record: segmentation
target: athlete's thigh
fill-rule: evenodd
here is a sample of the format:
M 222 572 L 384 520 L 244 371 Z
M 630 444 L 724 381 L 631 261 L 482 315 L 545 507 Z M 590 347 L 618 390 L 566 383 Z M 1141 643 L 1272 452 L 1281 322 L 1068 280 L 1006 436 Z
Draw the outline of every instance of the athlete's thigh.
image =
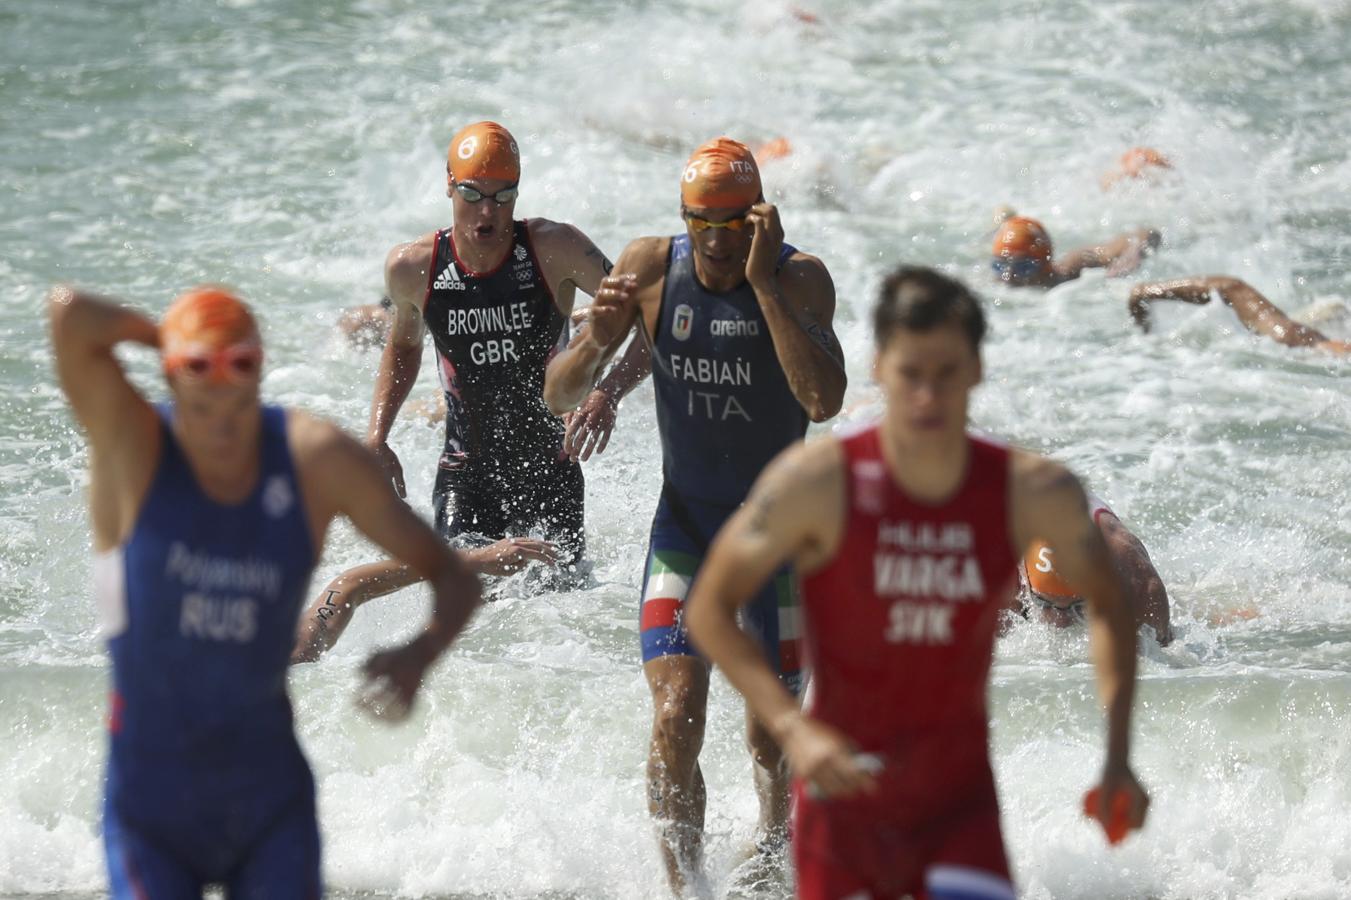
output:
M 464 535 L 482 535 L 494 541 L 505 537 L 509 519 L 506 510 L 510 499 L 505 492 L 490 490 L 465 478 L 462 474 L 439 469 L 433 493 L 434 518 L 436 530 L 444 539 L 449 540 Z
M 110 894 L 114 900 L 181 900 L 186 897 L 200 897 L 204 885 L 183 861 L 145 834 L 126 824 L 105 801 L 103 820 L 105 854 L 108 870 Z
M 925 872 L 926 900 L 1014 900 L 1016 895 L 1011 881 L 1001 829 L 997 801 L 992 793 L 989 802 L 972 810 L 947 829 Z
M 777 571 L 771 581 L 740 611 L 742 628 L 759 642 L 766 659 L 784 684 L 794 695 L 798 695 L 804 686 L 801 662 L 801 616 L 799 584 L 796 577 L 788 568 Z
M 703 558 L 703 550 L 659 506 L 651 531 L 641 596 L 640 619 L 640 635 L 644 664 L 665 656 L 697 656 L 683 621 L 684 604 L 691 584 Z
M 320 840 L 313 801 L 307 799 L 295 803 L 282 819 L 277 821 L 251 850 L 241 869 L 230 879 L 227 892 L 231 900 L 318 900 L 322 895 L 320 864 Z

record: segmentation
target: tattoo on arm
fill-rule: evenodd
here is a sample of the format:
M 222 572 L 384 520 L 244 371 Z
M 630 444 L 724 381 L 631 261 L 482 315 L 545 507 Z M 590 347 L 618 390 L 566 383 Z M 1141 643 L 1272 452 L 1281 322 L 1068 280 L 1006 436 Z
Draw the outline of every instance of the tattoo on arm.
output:
M 328 590 L 323 605 L 317 610 L 316 617 L 321 625 L 326 625 L 328 619 L 335 615 L 339 608 L 346 606 L 346 604 L 341 602 L 336 602 L 341 595 L 339 591 L 333 590 Z
M 767 530 L 771 514 L 778 497 L 772 492 L 767 492 L 755 498 L 752 502 L 749 525 L 750 531 L 754 534 L 762 534 Z
M 831 331 L 814 318 L 807 317 L 804 329 L 810 338 L 819 345 L 829 357 L 837 362 L 842 363 L 842 355 L 836 348 L 836 341 Z

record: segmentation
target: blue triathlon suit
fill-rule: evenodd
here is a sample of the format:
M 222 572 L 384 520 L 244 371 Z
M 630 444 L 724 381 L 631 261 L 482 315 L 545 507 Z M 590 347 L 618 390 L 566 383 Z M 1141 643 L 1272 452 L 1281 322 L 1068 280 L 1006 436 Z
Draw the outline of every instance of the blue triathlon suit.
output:
M 227 506 L 209 499 L 200 488 L 169 426 L 172 408 L 160 408 L 162 438 L 159 465 L 129 538 L 121 547 L 95 556 L 95 583 L 112 661 L 113 692 L 104 815 L 105 844 L 112 897 L 156 900 L 200 895 L 206 883 L 224 883 L 230 898 L 316 898 L 320 896 L 320 850 L 312 775 L 295 737 L 286 684 L 289 657 L 316 554 L 287 441 L 284 409 L 263 407 L 258 486 L 244 502 Z
M 671 239 L 656 333 L 651 339 L 657 416 L 663 451 L 664 483 L 651 531 L 639 622 L 644 662 L 666 655 L 698 655 L 680 618 L 686 594 L 716 532 L 744 500 L 756 478 L 771 459 L 806 433 L 808 415 L 790 390 L 759 302 L 748 282 L 727 293 L 711 293 L 697 280 L 688 234 Z M 801 689 L 798 593 L 795 577 L 785 568 L 742 611 L 742 626 L 759 639 L 768 660 L 791 690 Z M 779 267 L 797 250 L 784 244 Z

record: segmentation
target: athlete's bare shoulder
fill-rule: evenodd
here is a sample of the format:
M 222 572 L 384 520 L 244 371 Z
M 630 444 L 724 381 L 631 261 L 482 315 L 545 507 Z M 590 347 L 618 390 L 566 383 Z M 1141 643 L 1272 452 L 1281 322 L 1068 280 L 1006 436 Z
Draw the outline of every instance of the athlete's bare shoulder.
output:
M 288 407 L 286 411 L 286 424 L 288 443 L 297 468 L 309 468 L 315 465 L 326 465 L 354 451 L 366 452 L 358 442 L 333 422 L 300 409 Z
M 1077 518 L 1090 525 L 1086 493 L 1079 479 L 1065 466 L 1057 462 L 1023 450 L 1011 449 L 1010 454 L 1010 495 L 1014 537 L 1020 550 L 1035 538 L 1048 539 L 1053 532 L 1060 532 Z
M 812 571 L 833 555 L 843 530 L 843 516 L 846 499 L 846 480 L 843 449 L 840 441 L 831 435 L 807 442 L 795 444 L 781 452 L 763 471 L 746 502 L 749 510 L 748 528 L 772 534 L 778 533 L 797 548 L 795 561 L 802 571 Z
M 593 246 L 592 242 L 582 230 L 573 224 L 550 220 L 545 218 L 536 217 L 524 219 L 528 234 L 537 252 L 551 251 L 558 252 L 565 252 Z
M 429 281 L 428 273 L 434 261 L 436 232 L 429 232 L 414 240 L 396 245 L 387 254 L 385 265 L 386 287 L 390 297 L 397 303 L 410 303 L 419 307 Z
M 671 243 L 670 236 L 644 236 L 630 241 L 621 254 L 615 268 L 615 274 L 631 274 L 637 277 L 640 285 L 652 282 L 664 274 Z

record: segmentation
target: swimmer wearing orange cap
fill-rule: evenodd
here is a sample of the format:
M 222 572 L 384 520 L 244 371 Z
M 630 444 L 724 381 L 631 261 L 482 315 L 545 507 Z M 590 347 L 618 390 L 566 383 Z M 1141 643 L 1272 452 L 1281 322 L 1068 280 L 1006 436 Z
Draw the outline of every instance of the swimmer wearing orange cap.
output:
M 991 265 L 997 278 L 1010 286 L 1050 288 L 1077 278 L 1088 268 L 1105 268 L 1109 277 L 1123 276 L 1138 268 L 1146 254 L 1160 245 L 1162 236 L 1155 229 L 1141 228 L 1121 234 L 1098 245 L 1076 249 L 1054 259 L 1051 236 L 1038 220 L 1016 214 L 1010 209 L 1004 208 L 994 234 Z
M 1244 327 L 1254 333 L 1266 336 L 1290 348 L 1310 348 L 1341 356 L 1351 355 L 1351 341 L 1330 338 L 1316 329 L 1292 319 L 1249 284 L 1231 276 L 1194 276 L 1189 278 L 1143 283 L 1133 287 L 1129 301 L 1129 309 L 1134 321 L 1147 333 L 1151 327 L 1150 304 L 1162 300 L 1176 300 L 1197 305 L 1206 305 L 1214 294 L 1233 310 Z
M 1091 516 L 1100 531 L 1122 583 L 1124 593 L 1132 602 L 1138 626 L 1148 626 L 1148 633 L 1163 647 L 1172 641 L 1169 600 L 1166 589 L 1143 544 L 1103 502 L 1090 493 L 1088 499 Z M 1068 583 L 1055 569 L 1052 547 L 1039 540 L 1030 545 L 1019 567 L 1020 590 L 1009 609 L 1022 617 L 1063 628 L 1086 621 L 1086 606 L 1080 591 Z
M 372 455 L 334 425 L 296 410 L 259 403 L 262 354 L 257 325 L 247 306 L 229 289 L 208 285 L 188 292 L 172 303 L 160 324 L 120 304 L 62 286 L 50 292 L 48 306 L 58 378 L 91 447 L 89 501 L 94 543 L 95 588 L 114 673 L 103 828 L 111 892 L 117 900 L 200 893 L 206 882 L 226 882 L 232 894 L 322 895 L 313 777 L 296 741 L 284 678 L 296 620 L 330 523 L 340 514 L 431 583 L 435 602 L 431 622 L 413 641 L 367 661 L 365 697 L 374 713 L 395 719 L 407 713 L 427 669 L 461 630 L 479 599 L 478 580 L 433 531 L 395 497 Z M 128 380 L 113 350 L 122 343 L 159 348 L 171 399 L 157 409 Z
M 1170 160 L 1156 149 L 1143 146 L 1136 146 L 1123 153 L 1115 168 L 1102 175 L 1101 183 L 1104 190 L 1110 189 L 1115 184 L 1126 179 L 1143 180 L 1151 180 L 1163 171 L 1173 169 Z
M 396 247 L 386 257 L 386 294 L 392 305 L 392 321 L 376 379 L 367 440 L 385 466 L 400 496 L 404 494 L 402 466 L 386 440 L 421 367 L 424 331 L 430 331 L 447 408 L 445 437 L 432 494 L 434 526 L 447 539 L 473 543 L 466 555 L 480 574 L 507 575 L 535 563 L 558 579 L 573 578 L 584 547 L 584 482 L 580 462 L 605 449 L 621 397 L 646 374 L 641 343 L 632 348 L 638 362 L 617 367 L 566 423 L 548 413 L 542 401 L 545 363 L 566 338 L 577 290 L 594 296 L 612 266 L 604 254 L 575 226 L 540 218 L 514 218 L 523 173 L 519 144 L 502 124 L 484 121 L 460 129 L 449 141 L 446 168 L 453 224 Z M 352 568 L 331 581 L 303 617 L 294 660 L 313 660 L 338 639 L 358 605 L 416 582 L 418 574 L 389 560 Z
M 830 275 L 820 260 L 786 244 L 777 208 L 764 202 L 758 165 L 746 145 L 724 137 L 700 145 L 680 170 L 679 188 L 684 231 L 672 237 L 642 237 L 630 243 L 598 295 L 590 317 L 570 346 L 549 364 L 544 397 L 555 414 L 565 414 L 587 395 L 601 367 L 635 326 L 650 349 L 665 481 L 653 521 L 639 618 L 641 651 L 654 709 L 648 768 L 649 810 L 660 823 L 661 849 L 671 887 L 678 895 L 700 881 L 704 791 L 697 755 L 702 744 L 709 668 L 687 637 L 680 611 L 712 536 L 743 499 L 768 460 L 802 437 L 809 421 L 824 421 L 839 411 L 846 383 L 842 353 L 832 325 L 836 297 Z M 801 670 L 792 573 L 784 572 L 747 607 L 747 624 L 791 691 L 801 689 Z M 752 718 L 747 723 L 761 811 L 756 843 L 763 849 L 781 846 L 787 835 L 787 777 L 779 748 L 763 724 Z

